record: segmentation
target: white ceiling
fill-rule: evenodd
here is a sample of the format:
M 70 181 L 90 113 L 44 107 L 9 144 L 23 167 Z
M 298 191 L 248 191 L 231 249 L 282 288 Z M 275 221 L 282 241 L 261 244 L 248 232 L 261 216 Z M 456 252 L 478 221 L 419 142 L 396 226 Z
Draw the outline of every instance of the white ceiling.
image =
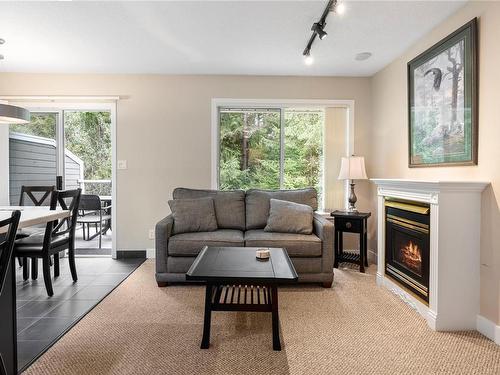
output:
M 6 40 L 0 51 L 6 58 L 0 62 L 0 71 L 19 72 L 96 73 L 231 74 L 274 75 L 323 75 L 368 76 L 375 73 L 402 53 L 419 38 L 463 5 L 466 1 L 347 1 L 345 15 L 330 14 L 325 29 L 329 35 L 322 42 L 318 38 L 311 49 L 316 62 L 310 67 L 303 63 L 302 52 L 308 40 L 312 23 L 317 21 L 327 1 L 253 1 L 91 2 L 0 2 L 0 37 Z M 367 51 L 374 55 L 367 61 L 354 61 L 355 54 Z

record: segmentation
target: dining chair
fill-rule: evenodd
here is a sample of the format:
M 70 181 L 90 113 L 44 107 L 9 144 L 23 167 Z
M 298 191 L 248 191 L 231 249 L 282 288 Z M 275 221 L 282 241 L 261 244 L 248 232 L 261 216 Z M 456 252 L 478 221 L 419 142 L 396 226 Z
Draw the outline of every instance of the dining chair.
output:
M 21 189 L 19 201 L 19 206 L 40 206 L 49 204 L 50 199 L 50 194 L 55 190 L 55 186 L 29 186 L 23 185 Z M 18 231 L 16 238 L 21 238 L 26 237 L 33 234 L 39 233 L 43 233 L 45 226 L 31 226 Z M 38 266 L 33 263 L 37 263 L 37 259 L 32 259 L 32 268 Z M 21 259 L 22 258 L 18 258 L 19 266 L 23 266 Z M 24 274 L 29 273 L 27 266 L 23 271 Z
M 84 239 L 89 240 L 93 239 L 97 235 L 99 235 L 99 248 L 102 248 L 102 238 L 103 230 L 107 230 L 107 228 L 103 228 L 103 222 L 107 223 L 111 221 L 111 215 L 107 213 L 111 207 L 110 205 L 103 207 L 100 197 L 97 195 L 82 194 L 80 202 L 79 209 L 82 213 L 82 215 L 78 217 L 77 222 L 82 224 L 83 236 Z M 98 225 L 98 233 L 91 237 L 90 234 L 90 225 L 92 224 Z M 87 225 L 87 235 L 85 235 L 85 225 Z
M 23 263 L 27 264 L 27 258 L 41 258 L 42 262 L 45 287 L 49 296 L 53 295 L 50 266 L 50 257 L 54 256 L 54 277 L 58 277 L 60 273 L 59 260 L 59 254 L 61 251 L 68 250 L 68 257 L 70 269 L 73 281 L 78 281 L 75 262 L 75 232 L 78 209 L 81 193 L 81 189 L 60 191 L 54 190 L 52 193 L 50 203 L 50 209 L 55 209 L 58 203 L 63 210 L 70 210 L 69 216 L 59 221 L 54 221 L 46 223 L 46 228 L 44 234 L 35 234 L 15 241 L 14 250 L 15 256 L 23 258 Z
M 11 217 L 0 221 L 0 228 L 9 227 L 5 235 L 0 234 L 0 296 L 2 295 L 6 281 L 9 265 L 12 258 L 14 244 L 17 230 L 21 214 L 22 213 L 18 210 L 12 212 Z M 1 353 L 0 354 L 0 374 L 3 375 L 8 373 Z

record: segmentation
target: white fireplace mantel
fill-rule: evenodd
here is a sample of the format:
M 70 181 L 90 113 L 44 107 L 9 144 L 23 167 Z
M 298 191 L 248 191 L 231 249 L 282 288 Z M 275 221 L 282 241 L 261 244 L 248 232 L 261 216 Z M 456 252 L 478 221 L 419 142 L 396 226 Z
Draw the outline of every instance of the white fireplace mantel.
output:
M 393 179 L 370 179 L 377 185 L 378 203 L 377 212 L 378 254 L 377 283 L 391 289 L 412 306 L 426 319 L 430 327 L 435 330 L 452 330 L 475 329 L 477 316 L 479 312 L 480 258 L 481 193 L 490 184 L 486 182 L 433 181 L 424 181 Z M 429 305 L 425 304 L 401 287 L 385 274 L 385 216 L 384 201 L 386 197 L 396 198 L 430 204 L 430 259 L 429 282 Z

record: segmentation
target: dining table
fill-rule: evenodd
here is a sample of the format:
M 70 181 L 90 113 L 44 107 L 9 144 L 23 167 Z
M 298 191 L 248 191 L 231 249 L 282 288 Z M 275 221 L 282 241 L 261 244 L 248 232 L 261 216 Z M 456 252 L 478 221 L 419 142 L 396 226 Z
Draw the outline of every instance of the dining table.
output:
M 17 323 L 16 308 L 16 281 L 14 256 L 11 257 L 6 278 L 4 287 L 1 292 L 0 297 L 0 354 L 4 368 L 0 369 L 0 373 L 5 372 L 6 375 L 13 375 L 18 373 L 17 356 L 17 336 L 16 327 Z M 61 209 L 50 210 L 48 206 L 35 207 L 25 206 L 0 206 L 0 221 L 4 219 L 9 218 L 14 210 L 21 210 L 21 215 L 18 229 L 24 228 L 66 218 L 70 216 L 70 211 Z M 6 234 L 7 228 L 0 228 L 0 237 Z

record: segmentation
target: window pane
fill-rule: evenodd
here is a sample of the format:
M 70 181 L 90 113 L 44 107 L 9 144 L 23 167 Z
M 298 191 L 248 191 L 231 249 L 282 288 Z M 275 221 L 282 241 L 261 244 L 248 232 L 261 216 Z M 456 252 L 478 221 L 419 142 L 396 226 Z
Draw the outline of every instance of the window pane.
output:
M 276 189 L 280 187 L 280 110 L 240 110 L 220 109 L 220 153 L 219 176 L 219 188 L 224 189 L 242 189 L 257 188 Z
M 323 144 L 324 112 L 321 110 L 290 110 L 285 110 L 284 171 L 284 189 L 291 189 L 309 187 L 315 187 L 318 192 L 320 203 L 322 198 L 323 154 Z
M 112 150 L 111 143 L 111 121 L 110 112 L 64 111 L 64 128 L 66 152 L 65 163 L 65 177 L 66 189 L 75 188 L 81 186 L 86 194 L 111 195 L 111 154 Z
M 56 133 L 57 113 L 31 113 L 31 121 L 27 124 L 12 124 L 9 128 L 9 186 L 10 202 L 13 206 L 19 204 L 21 187 L 24 185 L 29 186 L 52 186 L 56 184 L 57 165 L 56 158 Z M 30 199 L 25 199 L 25 204 L 31 206 Z M 40 199 L 42 195 L 36 195 L 35 198 Z

